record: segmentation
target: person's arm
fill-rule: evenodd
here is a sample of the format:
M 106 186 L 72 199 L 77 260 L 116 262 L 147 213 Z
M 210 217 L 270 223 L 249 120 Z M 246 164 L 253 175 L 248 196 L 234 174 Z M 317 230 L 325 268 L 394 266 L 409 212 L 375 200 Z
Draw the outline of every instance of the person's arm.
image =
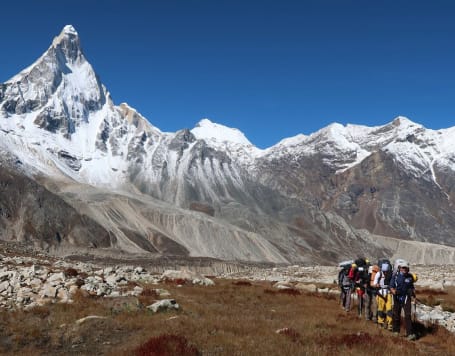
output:
M 391 278 L 389 286 L 390 291 L 394 296 L 396 293 L 396 278 L 397 274 L 395 273 L 394 273 Z
M 381 276 L 381 272 L 377 272 L 374 279 L 373 284 L 372 286 L 376 288 L 380 287 L 379 286 L 379 281 Z
M 409 274 L 410 277 L 412 282 L 411 283 L 410 287 L 411 293 L 411 297 L 416 298 L 415 288 L 414 284 L 414 280 L 412 274 Z

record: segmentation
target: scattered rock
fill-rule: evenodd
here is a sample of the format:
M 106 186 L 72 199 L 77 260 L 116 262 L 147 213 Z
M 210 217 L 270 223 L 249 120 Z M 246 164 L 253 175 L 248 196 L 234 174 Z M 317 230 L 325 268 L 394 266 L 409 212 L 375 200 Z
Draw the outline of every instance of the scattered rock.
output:
M 76 323 L 80 325 L 80 324 L 84 323 L 89 320 L 100 319 L 107 319 L 107 317 L 101 316 L 91 315 L 77 320 Z
M 179 309 L 179 305 L 177 303 L 174 299 L 164 299 L 146 307 L 148 309 L 155 313 L 159 311 L 165 311 L 174 309 L 178 310 Z
M 161 280 L 169 280 L 174 281 L 178 280 L 187 281 L 193 284 L 211 286 L 215 284 L 211 279 L 205 277 L 198 273 L 192 271 L 186 270 L 167 270 L 161 275 Z

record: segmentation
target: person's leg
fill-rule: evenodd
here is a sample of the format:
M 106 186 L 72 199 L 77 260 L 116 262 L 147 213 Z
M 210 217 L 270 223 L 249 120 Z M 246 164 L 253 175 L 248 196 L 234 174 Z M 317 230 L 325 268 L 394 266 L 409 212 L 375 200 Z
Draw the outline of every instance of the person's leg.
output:
M 386 317 L 385 301 L 383 297 L 379 294 L 378 293 L 377 299 L 377 303 L 378 315 L 377 320 L 378 324 L 382 327 L 384 324 Z
M 385 302 L 386 319 L 387 329 L 391 331 L 393 330 L 393 314 L 392 299 L 393 299 L 391 294 L 388 294 L 387 297 L 386 304 Z
M 346 311 L 350 311 L 351 305 L 351 298 L 352 300 L 351 296 L 352 292 L 349 288 L 349 290 L 346 290 L 346 298 L 345 309 Z
M 404 317 L 406 329 L 406 335 L 409 336 L 412 334 L 413 334 L 412 326 L 411 313 L 411 298 L 407 296 L 403 307 L 404 311 Z
M 366 292 L 364 296 L 365 300 L 365 318 L 366 320 L 370 320 L 372 316 L 371 315 L 371 301 L 372 297 L 371 292 Z
M 401 306 L 399 302 L 398 297 L 394 296 L 393 297 L 393 314 L 392 318 L 393 332 L 395 332 L 399 333 L 400 331 L 400 326 L 401 310 Z
M 372 319 L 373 322 L 377 322 L 377 317 L 378 309 L 377 302 L 377 298 L 375 294 L 373 294 L 372 299 L 371 309 Z

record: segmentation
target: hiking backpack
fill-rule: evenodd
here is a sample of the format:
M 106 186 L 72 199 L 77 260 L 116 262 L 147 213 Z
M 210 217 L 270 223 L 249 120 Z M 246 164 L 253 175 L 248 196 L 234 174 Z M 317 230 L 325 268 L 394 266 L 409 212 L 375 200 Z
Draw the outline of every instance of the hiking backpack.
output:
M 340 270 L 338 278 L 338 282 L 341 288 L 342 286 L 346 287 L 350 286 L 352 282 L 351 281 L 348 276 L 350 270 L 352 265 L 355 262 L 352 260 L 348 260 L 339 263 Z
M 385 277 L 384 283 L 385 285 L 389 285 L 392 277 L 393 271 L 392 265 L 389 259 L 385 258 L 383 258 L 378 260 L 379 271 L 384 274 L 384 279 Z M 387 271 L 383 272 L 385 266 L 387 266 Z
M 376 274 L 380 272 L 380 267 L 378 265 L 375 265 L 371 266 L 371 271 L 369 285 L 370 287 L 375 288 L 374 283 L 375 278 Z
M 357 258 L 354 262 L 357 266 L 358 267 L 363 267 L 367 266 L 367 263 L 365 258 Z

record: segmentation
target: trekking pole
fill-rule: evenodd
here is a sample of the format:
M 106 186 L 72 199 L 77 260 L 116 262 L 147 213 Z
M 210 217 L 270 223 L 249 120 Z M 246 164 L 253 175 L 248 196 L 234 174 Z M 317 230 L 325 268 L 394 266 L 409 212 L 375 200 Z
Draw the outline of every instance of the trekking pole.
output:
M 362 296 L 359 292 L 359 290 L 357 290 L 358 307 L 358 316 L 360 317 L 362 316 L 363 306 L 363 294 Z
M 352 306 L 354 302 L 354 297 L 353 297 L 355 294 L 353 289 L 351 287 L 350 292 L 350 298 L 349 311 L 353 310 L 352 309 Z

